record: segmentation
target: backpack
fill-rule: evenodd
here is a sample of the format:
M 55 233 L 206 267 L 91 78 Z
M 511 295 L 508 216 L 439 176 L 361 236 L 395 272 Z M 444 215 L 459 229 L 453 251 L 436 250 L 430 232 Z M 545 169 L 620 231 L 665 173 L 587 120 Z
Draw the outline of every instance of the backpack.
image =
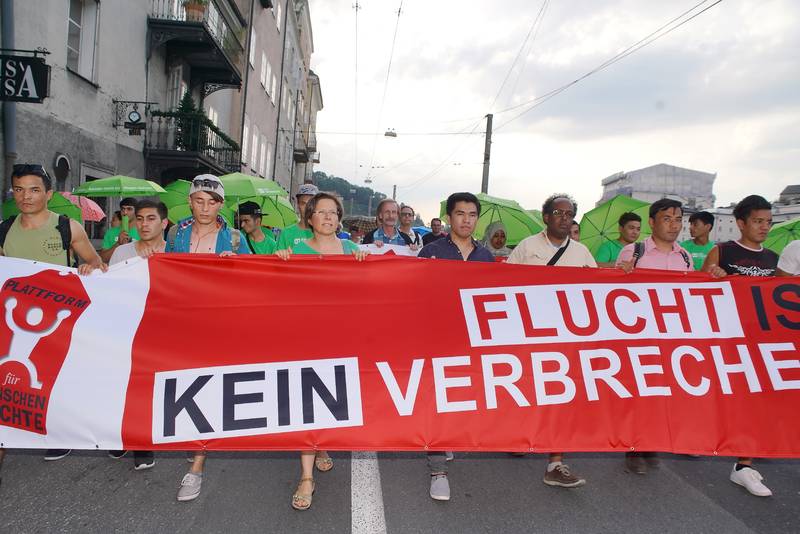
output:
M 59 215 L 56 228 L 60 234 L 63 249 L 66 251 L 67 261 L 67 266 L 77 267 L 77 262 L 73 265 L 71 258 L 70 249 L 72 237 L 71 231 L 70 220 L 66 215 Z M 12 225 L 16 218 L 16 215 L 12 215 L 0 223 L 0 249 L 4 246 L 7 235 Z
M 639 260 L 644 254 L 645 247 L 644 242 L 638 242 L 634 244 L 633 261 L 634 261 L 633 265 L 635 268 Z M 680 250 L 680 253 L 684 260 L 688 269 L 693 270 L 691 261 L 688 255 L 684 250 Z
M 241 239 L 240 231 L 235 229 L 229 229 L 231 236 L 231 246 L 233 252 L 238 253 L 239 248 Z M 178 224 L 172 226 L 169 230 L 167 234 L 167 241 L 169 250 L 174 250 L 174 247 L 178 228 Z

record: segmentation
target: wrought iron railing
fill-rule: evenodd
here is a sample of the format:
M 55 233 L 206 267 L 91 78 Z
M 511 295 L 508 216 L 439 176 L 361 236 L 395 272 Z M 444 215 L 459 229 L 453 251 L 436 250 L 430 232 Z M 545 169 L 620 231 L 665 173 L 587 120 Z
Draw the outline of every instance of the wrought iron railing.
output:
M 237 31 L 231 28 L 221 13 L 214 0 L 209 0 L 196 11 L 184 6 L 184 0 L 151 0 L 150 19 L 180 21 L 203 24 L 220 47 L 226 54 L 231 62 L 237 66 L 242 56 L 243 48 L 240 40 L 237 36 Z
M 152 111 L 148 118 L 147 125 L 146 148 L 153 150 L 167 150 L 198 153 L 210 159 L 219 166 L 227 170 L 236 171 L 240 170 L 240 148 L 238 144 L 218 128 L 204 115 L 195 113 L 191 114 L 171 112 Z

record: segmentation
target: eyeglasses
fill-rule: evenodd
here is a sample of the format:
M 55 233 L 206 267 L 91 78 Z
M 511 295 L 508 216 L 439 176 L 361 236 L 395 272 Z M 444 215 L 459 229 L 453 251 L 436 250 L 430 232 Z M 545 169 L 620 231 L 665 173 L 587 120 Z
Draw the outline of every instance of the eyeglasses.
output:
M 338 211 L 334 210 L 315 210 L 317 211 L 312 211 L 312 214 L 317 215 L 323 217 L 338 217 Z
M 41 164 L 35 164 L 26 163 L 22 164 L 14 164 L 12 167 L 12 176 L 18 177 L 28 175 L 49 176 L 44 168 Z
M 196 179 L 191 183 L 196 187 L 210 188 L 215 190 L 223 185 L 219 182 L 214 180 L 204 179 Z
M 553 209 L 551 213 L 553 216 L 558 217 L 562 217 L 570 219 L 574 218 L 576 212 L 569 210 Z

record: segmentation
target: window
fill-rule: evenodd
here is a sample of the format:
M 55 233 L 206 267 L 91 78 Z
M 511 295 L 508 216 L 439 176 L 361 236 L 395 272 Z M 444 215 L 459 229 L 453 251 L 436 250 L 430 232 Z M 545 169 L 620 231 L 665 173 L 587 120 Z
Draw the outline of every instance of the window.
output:
M 257 37 L 255 32 L 255 28 L 251 28 L 251 39 L 249 55 L 249 62 L 252 67 L 255 68 L 256 50 Z
M 276 6 L 275 4 L 274 14 L 276 18 L 276 25 L 279 32 L 280 32 L 281 28 L 281 9 L 280 0 L 276 0 Z
M 259 131 L 258 127 L 254 125 L 253 128 L 252 139 L 251 154 L 251 158 L 250 167 L 255 171 L 258 167 L 258 158 L 259 154 L 258 149 L 259 135 Z
M 68 23 L 67 56 L 67 67 L 90 81 L 95 81 L 95 54 L 99 8 L 97 0 L 70 0 Z
M 260 81 L 262 85 L 266 89 L 268 83 L 267 78 L 268 74 L 267 73 L 267 67 L 268 65 L 266 53 L 262 52 L 261 61 L 261 72 Z
M 262 85 L 264 85 L 265 90 L 269 96 L 270 92 L 270 84 L 273 77 L 271 63 L 267 60 L 265 55 L 264 58 L 266 65 L 266 75 L 264 76 L 264 80 L 262 80 Z
M 270 173 L 272 166 L 273 148 L 272 144 L 268 142 L 267 147 L 266 161 L 265 166 L 266 170 L 265 177 L 268 177 L 268 173 Z
M 242 139 L 241 156 L 242 163 L 246 164 L 248 160 L 248 146 L 250 126 L 250 121 L 246 114 L 244 120 L 244 122 Z
M 275 73 L 273 71 L 271 85 L 271 89 L 269 93 L 270 95 L 272 104 L 275 105 L 276 101 L 277 77 Z
M 208 109 L 207 115 L 209 119 L 214 125 L 218 127 L 218 113 L 214 108 L 210 106 Z
M 287 84 L 286 80 L 284 80 L 283 84 L 281 100 L 281 108 L 285 113 L 286 108 L 287 92 Z
M 261 145 L 260 162 L 259 173 L 263 178 L 266 174 L 266 157 L 267 141 L 265 136 L 261 136 Z
M 187 87 L 182 78 L 182 66 L 178 65 L 179 66 L 172 67 L 169 71 L 167 89 L 167 110 L 175 110 L 178 106 L 182 97 L 187 90 Z

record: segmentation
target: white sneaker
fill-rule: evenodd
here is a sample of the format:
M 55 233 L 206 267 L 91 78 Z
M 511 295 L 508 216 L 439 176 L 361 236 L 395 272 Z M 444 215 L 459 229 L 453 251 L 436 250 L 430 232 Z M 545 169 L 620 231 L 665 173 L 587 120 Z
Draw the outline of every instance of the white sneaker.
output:
M 446 501 L 450 501 L 450 491 L 449 482 L 446 474 L 431 475 L 430 496 L 433 500 Z
M 771 496 L 772 494 L 771 490 L 762 483 L 763 478 L 757 470 L 747 467 L 737 471 L 735 465 L 730 476 L 730 480 L 734 483 L 744 487 L 753 495 L 762 497 Z
M 177 500 L 183 502 L 192 500 L 196 498 L 200 495 L 202 483 L 202 474 L 195 474 L 190 472 L 183 477 L 177 496 Z
M 445 455 L 446 457 L 446 461 L 453 461 L 454 459 L 454 453 L 450 451 L 446 451 Z

